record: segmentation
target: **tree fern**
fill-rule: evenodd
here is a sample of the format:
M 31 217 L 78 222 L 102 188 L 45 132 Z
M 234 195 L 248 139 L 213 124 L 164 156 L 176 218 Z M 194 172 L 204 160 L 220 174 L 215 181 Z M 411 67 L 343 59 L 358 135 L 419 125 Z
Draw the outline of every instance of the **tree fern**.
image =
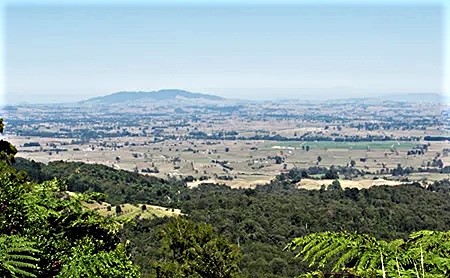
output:
M 15 235 L 10 236 L 4 235 L 0 235 L 0 275 L 3 277 L 36 277 L 36 273 L 38 269 L 37 263 L 39 260 L 36 255 L 39 251 L 33 247 L 34 243 Z
M 398 276 L 411 277 L 450 277 L 450 232 L 426 231 L 420 231 L 410 235 L 407 241 L 400 239 L 389 242 L 378 240 L 370 236 L 355 233 L 343 232 L 338 233 L 330 232 L 317 233 L 294 239 L 285 248 L 297 252 L 297 257 L 301 257 L 312 266 L 316 265 L 319 270 L 327 269 L 334 271 L 342 270 L 351 272 L 361 277 L 378 276 L 394 277 Z
M 332 265 L 332 269 L 336 271 L 343 268 L 352 268 L 357 266 L 360 261 L 359 258 L 364 258 L 363 262 L 365 267 L 370 264 L 379 264 L 379 258 L 373 254 L 378 254 L 378 243 L 375 239 L 365 235 L 360 235 L 353 233 L 342 232 L 342 233 L 323 232 L 314 234 L 301 238 L 294 239 L 286 248 L 295 251 L 301 250 L 297 254 L 297 256 L 303 257 L 304 260 L 310 263 L 310 266 L 317 264 L 319 267 L 323 267 L 327 264 Z M 375 263 L 375 257 L 378 261 Z

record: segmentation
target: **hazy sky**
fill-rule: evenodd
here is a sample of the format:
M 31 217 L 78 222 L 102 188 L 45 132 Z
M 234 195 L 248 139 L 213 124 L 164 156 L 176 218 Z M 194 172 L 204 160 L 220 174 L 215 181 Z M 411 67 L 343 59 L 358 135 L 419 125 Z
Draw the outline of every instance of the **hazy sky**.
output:
M 358 5 L 345 2 L 319 5 L 269 4 L 249 4 L 245 6 L 234 4 L 207 5 L 198 3 L 180 4 L 80 5 L 8 5 L 4 11 L 5 88 L 9 103 L 13 97 L 30 101 L 70 101 L 125 90 L 139 90 L 148 91 L 166 88 L 177 88 L 200 92 L 208 92 L 232 98 L 256 98 L 301 97 L 305 94 L 326 95 L 337 93 L 342 95 L 402 93 L 416 92 L 425 93 L 444 93 L 444 10 L 439 4 L 427 5 L 417 3 L 410 5 Z

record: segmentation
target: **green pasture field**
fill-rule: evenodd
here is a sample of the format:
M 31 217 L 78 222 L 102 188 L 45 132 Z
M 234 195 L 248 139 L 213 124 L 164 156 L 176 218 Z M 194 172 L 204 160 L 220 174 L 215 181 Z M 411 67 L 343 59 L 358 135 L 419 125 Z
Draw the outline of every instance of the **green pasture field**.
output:
M 90 209 L 96 211 L 103 216 L 107 216 L 116 217 L 123 220 L 129 220 L 133 219 L 137 217 L 141 219 L 151 219 L 157 217 L 169 217 L 181 215 L 181 211 L 178 209 L 173 210 L 169 208 L 162 207 L 150 205 L 146 205 L 146 210 L 142 210 L 142 204 L 124 204 L 120 205 L 122 209 L 122 213 L 116 216 L 115 210 L 115 206 L 111 206 L 109 203 L 103 202 L 100 203 L 96 202 L 89 203 L 85 203 L 85 206 Z M 106 210 L 108 206 L 112 207 L 110 211 Z

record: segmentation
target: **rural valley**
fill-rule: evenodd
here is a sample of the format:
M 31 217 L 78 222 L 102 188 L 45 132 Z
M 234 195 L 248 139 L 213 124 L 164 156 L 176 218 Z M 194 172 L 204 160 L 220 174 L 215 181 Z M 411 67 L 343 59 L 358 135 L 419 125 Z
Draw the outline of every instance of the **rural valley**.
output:
M 0 62 L 3 71 L 0 80 L 0 278 L 402 278 L 450 278 L 450 55 L 450 1 L 408 1 L 338 0 L 296 1 L 94 0 L 0 0 Z
M 375 178 L 386 180 L 386 184 L 394 184 L 403 179 L 425 183 L 448 177 L 450 158 L 447 108 L 439 102 L 391 102 L 381 99 L 348 99 L 321 102 L 317 101 L 280 101 L 250 102 L 221 99 L 217 100 L 212 95 L 197 95 L 179 90 L 166 90 L 154 94 L 161 95 L 173 92 L 173 99 L 156 100 L 152 97 L 141 99 L 134 93 L 119 93 L 75 104 L 65 104 L 10 107 L 6 115 L 9 126 L 9 138 L 19 149 L 18 156 L 45 163 L 61 160 L 103 164 L 118 169 L 122 169 L 163 178 L 173 177 L 187 181 L 189 187 L 207 182 L 222 183 L 235 188 L 245 188 L 268 183 L 278 175 L 300 168 L 315 168 L 319 175 L 323 174 L 323 168 L 338 167 L 343 169 L 340 178 L 351 187 L 367 188 Z M 309 179 L 298 186 L 320 188 L 320 183 Z M 120 94 L 120 103 L 113 98 Z
M 178 90 L 165 90 L 156 92 L 122 92 L 76 103 L 8 106 L 4 108 L 6 130 L 5 137 L 18 149 L 13 167 L 27 173 L 34 182 L 44 182 L 55 178 L 62 181 L 73 198 L 80 199 L 83 207 L 104 217 L 124 223 L 121 231 L 123 240 L 130 240 L 131 259 L 140 266 L 143 277 L 174 277 L 189 270 L 163 263 L 167 258 L 158 231 L 170 228 L 170 218 L 188 217 L 194 223 L 207 223 L 241 250 L 230 261 L 233 265 L 229 272 L 217 268 L 218 273 L 248 277 L 291 277 L 309 271 L 310 267 L 282 248 L 293 238 L 316 232 L 333 231 L 355 231 L 386 239 L 404 238 L 419 228 L 428 229 L 431 225 L 438 230 L 447 228 L 447 206 L 450 189 L 449 107 L 445 103 L 433 101 L 390 101 L 382 98 L 315 101 L 288 100 L 284 101 L 257 101 L 233 100 Z M 185 233 L 192 233 L 195 226 L 186 221 Z M 359 272 L 345 271 L 332 274 L 339 277 Z M 219 277 L 214 274 L 199 277 Z M 429 219 L 430 214 L 440 216 Z

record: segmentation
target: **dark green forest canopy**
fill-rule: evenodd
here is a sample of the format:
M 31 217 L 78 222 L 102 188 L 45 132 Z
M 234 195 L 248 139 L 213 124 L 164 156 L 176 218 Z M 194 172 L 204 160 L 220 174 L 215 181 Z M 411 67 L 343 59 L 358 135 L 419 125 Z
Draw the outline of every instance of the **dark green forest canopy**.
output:
M 240 269 L 246 277 L 291 277 L 310 270 L 299 259 L 295 259 L 292 253 L 283 250 L 284 246 L 293 238 L 316 232 L 331 231 L 353 231 L 372 235 L 379 239 L 390 240 L 401 238 L 406 239 L 410 233 L 424 229 L 444 231 L 450 229 L 450 200 L 447 193 L 435 192 L 413 185 L 407 185 L 392 187 L 384 186 L 361 190 L 353 189 L 326 191 L 312 191 L 295 189 L 285 185 L 275 183 L 267 186 L 262 186 L 254 190 L 239 190 L 217 185 L 202 186 L 184 193 L 179 204 L 182 211 L 188 214 L 193 221 L 210 223 L 221 234 L 226 236 L 232 242 L 241 246 L 243 253 Z M 160 246 L 157 240 L 149 244 L 144 244 L 148 238 L 157 238 L 156 229 L 161 223 L 144 220 L 131 227 L 124 227 L 124 237 L 131 239 L 132 256 L 146 273 L 153 273 L 149 263 L 159 257 L 148 258 L 143 254 L 156 253 Z M 448 189 L 448 181 L 442 181 L 440 186 Z
M 292 277 L 308 270 L 306 264 L 295 258 L 291 252 L 282 249 L 293 238 L 323 231 L 347 231 L 368 234 L 382 240 L 404 239 L 413 232 L 425 229 L 443 231 L 450 229 L 450 200 L 449 196 L 450 182 L 446 180 L 436 182 L 426 189 L 415 185 L 383 186 L 360 190 L 356 189 L 334 190 L 311 190 L 296 189 L 287 181 L 275 181 L 265 186 L 260 186 L 255 189 L 232 189 L 228 187 L 213 184 L 200 186 L 194 189 L 187 189 L 182 182 L 157 179 L 129 172 L 116 170 L 105 166 L 68 162 L 55 162 L 47 165 L 19 160 L 15 167 L 30 170 L 30 175 L 38 179 L 48 179 L 56 176 L 65 180 L 68 186 L 81 191 L 96 191 L 108 194 L 107 200 L 117 203 L 123 202 L 136 203 L 149 202 L 179 208 L 195 223 L 210 223 L 217 232 L 242 248 L 243 256 L 239 264 L 240 272 L 244 277 Z M 130 241 L 129 248 L 133 261 L 140 265 L 144 276 L 156 275 L 155 265 L 164 259 L 161 249 L 162 245 L 158 230 L 166 224 L 167 219 L 155 219 L 151 220 L 141 220 L 125 225 L 121 232 L 121 239 Z M 164 191 L 166 195 L 158 193 Z M 78 183 L 73 180 L 83 181 Z
M 146 176 L 123 170 L 117 170 L 107 166 L 99 164 L 88 164 L 80 162 L 69 162 L 57 161 L 46 164 L 41 163 L 20 158 L 19 157 L 14 165 L 16 169 L 26 171 L 32 179 L 38 182 L 51 179 L 56 178 L 66 183 L 69 191 L 78 192 L 98 192 L 107 194 L 106 201 L 114 205 L 125 203 L 146 203 L 160 205 L 169 205 L 176 202 L 178 198 L 178 192 L 185 188 L 184 182 L 174 180 L 167 180 L 150 176 Z

